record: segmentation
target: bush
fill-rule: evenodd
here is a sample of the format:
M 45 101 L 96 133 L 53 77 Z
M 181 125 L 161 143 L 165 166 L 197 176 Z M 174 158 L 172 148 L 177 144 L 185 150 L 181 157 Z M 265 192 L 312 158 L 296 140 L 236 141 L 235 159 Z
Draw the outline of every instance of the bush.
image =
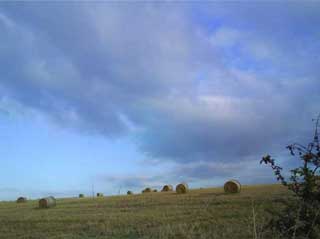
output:
M 279 232 L 283 238 L 307 238 L 314 239 L 319 238 L 320 218 L 320 177 L 319 173 L 320 161 L 320 149 L 318 127 L 320 119 L 320 113 L 318 117 L 315 121 L 316 124 L 314 136 L 312 142 L 305 146 L 297 143 L 286 146 L 292 156 L 298 156 L 300 160 L 301 166 L 290 170 L 291 174 L 290 178 L 286 180 L 282 173 L 282 168 L 276 164 L 274 159 L 269 155 L 263 157 L 260 162 L 271 166 L 278 181 L 279 181 L 291 191 L 292 191 L 294 196 L 293 200 L 284 201 L 284 209 L 274 215 L 267 227 Z

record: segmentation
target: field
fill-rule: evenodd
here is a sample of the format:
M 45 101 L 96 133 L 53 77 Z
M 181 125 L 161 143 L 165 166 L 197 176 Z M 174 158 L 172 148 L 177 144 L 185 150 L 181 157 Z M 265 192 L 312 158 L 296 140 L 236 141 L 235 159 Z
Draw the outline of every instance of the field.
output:
M 255 186 L 243 186 L 241 194 L 225 194 L 222 188 L 215 188 L 191 190 L 188 194 L 180 195 L 173 192 L 163 192 L 124 196 L 115 196 L 100 198 L 87 198 L 57 199 L 57 207 L 49 209 L 37 209 L 38 202 L 34 201 L 18 204 L 14 202 L 0 202 L 0 239 L 63 239 L 91 239 L 150 238 L 215 238 L 219 239 L 224 238 L 266 238 L 261 229 L 270 216 L 265 209 L 276 206 L 279 198 L 287 197 L 288 193 L 285 188 L 279 185 L 259 185 Z

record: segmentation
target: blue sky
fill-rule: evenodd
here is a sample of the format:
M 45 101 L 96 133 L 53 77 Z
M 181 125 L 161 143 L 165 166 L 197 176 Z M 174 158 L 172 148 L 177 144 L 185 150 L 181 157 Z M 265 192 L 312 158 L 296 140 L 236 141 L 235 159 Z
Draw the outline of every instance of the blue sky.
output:
M 147 186 L 159 188 L 166 183 L 174 184 L 185 180 L 193 187 L 220 186 L 228 178 L 236 178 L 245 184 L 274 182 L 271 170 L 258 164 L 262 156 L 269 153 L 278 158 L 283 165 L 290 167 L 296 163 L 285 149 L 286 145 L 296 141 L 307 143 L 313 132 L 312 119 L 319 113 L 320 87 L 319 71 L 320 55 L 320 4 L 316 2 L 242 2 L 234 3 L 228 2 L 198 3 L 194 2 L 116 3 L 101 2 L 97 3 L 0 3 L 0 149 L 1 155 L 0 200 L 14 199 L 21 195 L 34 198 L 50 195 L 63 196 L 74 196 L 80 193 L 90 194 L 94 184 L 94 190 L 109 194 L 123 193 L 130 189 L 137 192 Z

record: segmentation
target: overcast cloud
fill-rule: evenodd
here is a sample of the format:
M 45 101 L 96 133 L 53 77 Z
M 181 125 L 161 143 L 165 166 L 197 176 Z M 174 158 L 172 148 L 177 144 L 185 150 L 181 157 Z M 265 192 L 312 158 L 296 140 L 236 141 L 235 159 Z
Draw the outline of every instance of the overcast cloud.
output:
M 320 92 L 319 66 L 320 62 L 320 5 L 316 3 L 296 3 L 272 3 L 240 4 L 222 3 L 195 4 L 94 3 L 31 3 L 27 4 L 7 3 L 0 4 L 0 84 L 1 102 L 13 102 L 26 110 L 34 111 L 63 128 L 83 134 L 97 135 L 112 138 L 133 137 L 140 151 L 150 159 L 150 163 L 172 162 L 182 167 L 173 168 L 170 178 L 179 175 L 189 179 L 200 180 L 214 176 L 240 175 L 231 173 L 246 168 L 251 174 L 254 170 L 249 165 L 257 162 L 266 153 L 281 155 L 285 146 L 293 140 L 304 140 L 310 135 L 313 126 L 311 120 L 319 112 Z M 1 113 L 13 110 L 2 104 Z M 126 180 L 133 181 L 130 175 Z

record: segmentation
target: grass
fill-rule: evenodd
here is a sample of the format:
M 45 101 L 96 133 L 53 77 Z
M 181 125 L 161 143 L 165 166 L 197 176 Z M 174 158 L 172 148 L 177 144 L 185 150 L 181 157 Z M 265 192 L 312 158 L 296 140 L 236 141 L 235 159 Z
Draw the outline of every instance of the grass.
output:
M 266 209 L 277 205 L 277 199 L 288 196 L 288 191 L 280 185 L 258 185 L 256 186 L 244 186 L 240 194 L 224 194 L 222 188 L 215 188 L 192 190 L 186 194 L 177 194 L 173 192 L 161 192 L 135 195 L 115 196 L 99 198 L 87 198 L 57 199 L 57 207 L 49 209 L 38 209 L 38 202 L 34 201 L 18 204 L 14 202 L 0 202 L 0 239 L 7 239 L 61 239 L 86 239 L 157 238 L 179 238 L 183 239 L 194 238 L 200 239 L 209 238 L 232 238 L 271 238 L 264 235 L 261 229 L 270 216 L 266 211 Z

